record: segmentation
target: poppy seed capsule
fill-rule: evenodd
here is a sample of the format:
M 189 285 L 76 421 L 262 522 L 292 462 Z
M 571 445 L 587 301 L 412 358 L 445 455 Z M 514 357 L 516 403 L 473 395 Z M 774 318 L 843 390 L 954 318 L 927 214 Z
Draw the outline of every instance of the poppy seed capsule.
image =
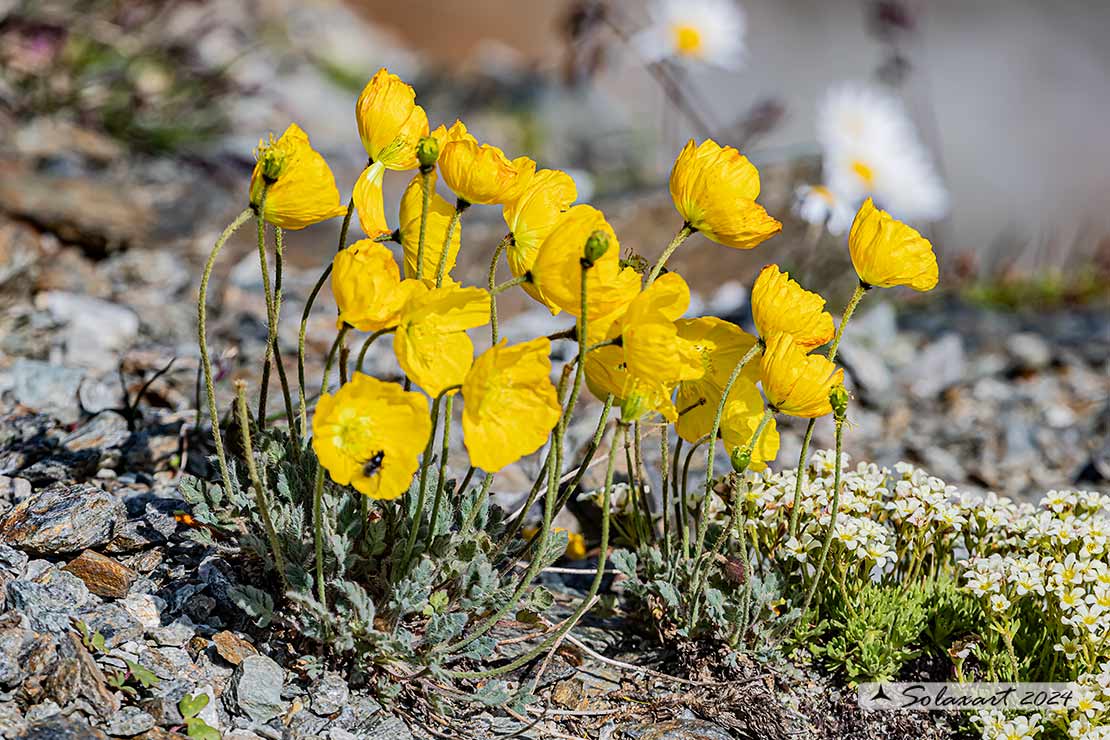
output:
M 438 159 L 439 153 L 439 143 L 437 139 L 431 136 L 426 136 L 419 140 L 416 151 L 421 170 L 427 170 L 435 166 Z
M 594 230 L 586 241 L 584 252 L 584 257 L 590 267 L 605 255 L 609 248 L 609 238 L 607 233 L 602 230 Z
M 842 385 L 838 385 L 831 390 L 829 396 L 829 401 L 833 410 L 834 420 L 839 421 L 843 421 L 846 416 L 846 412 L 849 400 L 849 394 Z
M 751 462 L 752 455 L 751 450 L 746 447 L 742 448 L 738 447 L 733 449 L 730 455 L 730 461 L 734 471 L 741 474 L 747 470 Z

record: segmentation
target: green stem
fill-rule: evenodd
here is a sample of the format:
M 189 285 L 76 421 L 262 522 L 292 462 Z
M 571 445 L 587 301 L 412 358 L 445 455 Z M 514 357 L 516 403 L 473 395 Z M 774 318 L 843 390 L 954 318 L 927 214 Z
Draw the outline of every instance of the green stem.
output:
M 420 167 L 420 174 L 422 181 L 422 207 L 420 223 L 416 264 L 416 279 L 423 279 L 423 272 L 428 215 L 430 208 L 431 189 L 430 183 L 432 168 Z
M 597 568 L 589 589 L 575 611 L 558 630 L 551 634 L 536 647 L 507 664 L 489 670 L 472 672 L 450 671 L 448 675 L 456 679 L 482 679 L 515 671 L 555 645 L 572 629 L 591 606 L 604 578 L 608 552 L 610 525 L 609 501 L 615 467 L 616 454 L 621 445 L 621 437 L 626 433 L 626 424 L 618 423 L 611 444 L 602 501 L 601 537 L 600 541 Z
M 710 440 L 710 435 L 707 433 L 693 443 L 684 461 L 681 480 L 681 504 L 683 511 L 683 535 L 684 556 L 687 560 L 691 557 L 689 523 L 689 507 L 688 488 L 689 470 L 693 456 L 699 447 Z M 699 506 L 698 517 L 706 515 L 704 500 Z
M 681 457 L 682 446 L 684 441 L 681 437 L 677 437 L 672 461 L 671 480 L 671 498 L 674 509 L 674 523 L 680 534 L 683 552 L 688 552 L 688 536 L 686 528 L 686 520 L 688 513 L 681 510 L 682 503 L 679 493 L 679 465 Z
M 653 267 L 650 272 L 646 282 L 646 286 L 650 286 L 657 278 L 670 257 L 686 239 L 696 231 L 689 223 L 684 223 L 682 227 L 676 234 Z
M 661 458 L 660 466 L 662 505 L 662 552 L 666 561 L 670 561 L 670 542 L 671 538 L 670 525 L 670 513 L 672 502 L 668 476 L 670 468 L 669 454 L 670 450 L 668 435 L 668 427 L 664 427 L 661 432 L 660 452 Z
M 314 482 L 313 512 L 316 580 L 318 599 L 322 606 L 326 609 L 326 584 L 324 576 L 324 553 L 323 549 L 324 529 L 322 507 L 324 483 L 324 468 L 317 460 Z
M 834 487 L 830 511 L 830 522 L 824 538 L 814 577 L 805 598 L 802 609 L 803 616 L 807 613 L 823 574 L 828 554 L 836 529 L 836 525 L 839 509 L 839 500 L 841 485 L 841 470 L 843 419 L 836 419 L 835 424 L 835 443 L 836 449 L 834 479 Z
M 477 518 L 478 514 L 484 506 L 489 494 L 494 478 L 493 474 L 487 473 L 484 478 L 478 497 L 466 520 L 461 530 L 465 537 Z
M 285 563 L 278 536 L 270 514 L 270 508 L 258 472 L 254 456 L 250 432 L 250 418 L 247 408 L 245 383 L 238 381 L 237 386 L 236 411 L 242 437 L 243 453 L 246 461 L 248 472 L 255 494 L 256 505 L 267 535 L 274 560 L 275 567 L 279 574 L 283 587 L 283 592 L 288 590 L 289 586 L 286 576 Z
M 437 268 L 435 284 L 437 288 L 442 287 L 443 279 L 446 273 L 446 269 L 451 242 L 455 232 L 459 226 L 462 213 L 470 206 L 468 202 L 458 199 L 455 210 L 452 216 L 447 230 L 445 239 Z
M 523 284 L 530 281 L 530 276 L 526 274 L 521 276 L 515 277 L 490 289 L 490 295 L 493 297 L 509 289 Z
M 509 232 L 497 245 L 490 263 L 487 285 L 491 296 L 490 318 L 491 322 L 491 344 L 496 345 L 499 339 L 498 313 L 495 289 L 496 275 L 501 254 L 513 243 L 513 235 Z
M 846 327 L 864 294 L 871 287 L 861 282 L 856 288 L 842 314 L 841 320 L 827 354 L 829 360 L 834 361 L 842 338 Z
M 206 339 L 206 325 L 207 315 L 206 302 L 209 282 L 217 257 L 230 236 L 253 215 L 252 209 L 247 207 L 225 229 L 216 241 L 207 261 L 203 272 L 198 295 L 198 342 L 207 396 L 209 414 L 212 426 L 213 443 L 226 493 L 233 490 L 231 477 L 221 435 L 218 409 L 211 365 Z
M 282 228 L 275 226 L 275 251 L 274 314 L 274 332 L 272 346 L 274 361 L 278 373 L 289 431 L 294 443 L 294 450 L 299 449 L 299 439 L 296 427 L 296 419 L 293 409 L 290 386 L 280 350 L 279 341 L 277 330 L 280 324 L 280 316 L 283 294 L 284 248 L 284 233 Z
M 593 436 L 580 464 L 574 476 L 560 493 L 556 506 L 556 512 L 561 511 L 580 484 L 599 447 L 613 404 L 613 397 L 610 393 L 606 399 Z
M 361 373 L 363 372 L 364 361 L 367 351 L 376 339 L 385 334 L 396 332 L 396 327 L 391 327 L 378 330 L 374 332 L 364 341 L 357 357 L 356 366 L 356 372 Z
M 351 327 L 346 323 L 339 331 L 327 356 L 322 378 L 320 394 L 322 395 L 328 392 L 331 369 L 335 363 L 338 351 Z
M 300 417 L 301 435 L 306 440 L 308 436 L 307 405 L 305 389 L 306 385 L 305 370 L 305 357 L 307 324 L 312 308 L 317 296 L 331 273 L 333 265 L 329 263 L 318 279 L 309 295 L 303 310 L 299 329 L 298 350 L 298 370 Z
M 267 320 L 267 340 L 264 355 L 259 392 L 258 411 L 257 415 L 259 430 L 264 429 L 266 413 L 273 347 L 276 343 L 276 335 L 277 329 L 274 311 L 274 296 L 271 285 L 265 247 L 265 229 L 266 223 L 262 217 L 264 207 L 260 206 L 257 216 L 257 243 L 266 310 Z M 263 205 L 267 194 L 264 188 L 261 198 Z
M 431 411 L 432 427 L 421 463 L 417 502 L 399 569 L 394 574 L 394 581 L 407 572 L 422 520 L 422 516 L 427 494 L 427 483 L 428 471 L 432 462 L 432 454 L 439 418 L 440 403 L 442 396 L 437 396 L 433 401 Z
M 452 410 L 454 394 L 446 396 L 440 461 L 439 462 L 439 472 L 432 510 L 427 540 L 425 549 L 430 549 L 435 535 L 438 518 L 446 486 L 446 481 L 448 469 L 448 461 L 452 415 Z
M 746 365 L 763 350 L 763 340 L 758 340 L 741 359 L 733 369 L 723 390 L 722 398 L 717 407 L 709 438 L 709 445 L 707 453 L 705 490 L 705 494 L 699 507 L 697 536 L 693 553 L 696 557 L 703 551 L 708 521 L 706 507 L 712 493 L 712 486 L 714 471 L 714 460 L 717 440 L 724 411 L 732 388 Z

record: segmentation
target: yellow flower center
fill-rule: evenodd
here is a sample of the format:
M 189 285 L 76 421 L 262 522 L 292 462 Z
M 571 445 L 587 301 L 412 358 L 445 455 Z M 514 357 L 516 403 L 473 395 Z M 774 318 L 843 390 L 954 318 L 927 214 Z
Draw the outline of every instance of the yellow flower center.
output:
M 859 160 L 855 160 L 851 166 L 852 170 L 868 188 L 874 184 L 874 173 L 871 167 Z
M 701 31 L 696 27 L 690 24 L 675 24 L 672 28 L 677 52 L 681 55 L 686 56 L 694 56 L 701 53 L 703 45 L 703 41 Z
M 833 205 L 834 201 L 834 198 L 830 190 L 825 185 L 816 185 L 811 187 L 811 192 L 829 205 Z

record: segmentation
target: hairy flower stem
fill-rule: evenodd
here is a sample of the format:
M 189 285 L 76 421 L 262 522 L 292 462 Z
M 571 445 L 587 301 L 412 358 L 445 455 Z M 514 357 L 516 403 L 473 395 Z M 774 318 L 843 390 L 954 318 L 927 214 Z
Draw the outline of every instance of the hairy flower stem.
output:
M 458 198 L 456 206 L 447 230 L 445 239 L 437 268 L 435 283 L 437 288 L 442 287 L 444 277 L 447 271 L 447 264 L 451 242 L 456 231 L 460 226 L 461 214 L 469 207 L 470 203 Z
M 238 381 L 236 385 L 237 396 L 236 401 L 237 418 L 242 437 L 243 453 L 246 461 L 248 472 L 255 494 L 256 506 L 265 528 L 275 566 L 283 586 L 283 592 L 288 590 L 289 586 L 286 575 L 285 563 L 279 540 L 270 513 L 270 507 L 257 468 L 254 456 L 250 432 L 250 417 L 247 409 L 246 386 L 243 381 Z
M 322 395 L 328 392 L 330 381 L 330 373 L 335 361 L 340 348 L 347 334 L 350 329 L 350 325 L 344 324 L 338 333 L 328 354 L 325 364 L 322 377 L 320 394 Z
M 556 506 L 556 512 L 561 511 L 580 484 L 598 449 L 611 411 L 614 399 L 611 393 L 606 399 L 593 436 L 574 476 L 560 493 Z
M 530 275 L 523 275 L 521 276 L 515 277 L 490 289 L 491 299 L 511 288 L 521 285 L 530 281 Z
M 431 189 L 430 184 L 433 167 L 421 167 L 420 171 L 422 190 L 422 207 L 419 231 L 416 265 L 416 279 L 423 279 L 423 272 L 428 214 L 430 209 Z
M 680 229 L 654 265 L 650 272 L 646 282 L 646 286 L 650 286 L 657 278 L 661 272 L 670 256 L 681 246 L 684 241 L 697 230 L 688 223 L 684 223 Z
M 221 433 L 217 401 L 215 394 L 212 370 L 206 339 L 206 325 L 207 315 L 206 302 L 209 282 L 217 257 L 230 236 L 253 215 L 253 210 L 247 207 L 224 230 L 215 243 L 204 268 L 198 294 L 198 344 L 200 353 L 208 404 L 209 415 L 212 426 L 213 441 L 225 491 L 232 491 L 232 483 Z
M 452 424 L 452 409 L 454 395 L 447 395 L 445 405 L 441 452 L 436 490 L 433 502 L 428 534 L 425 549 L 430 549 L 435 535 L 435 531 L 446 486 L 450 438 L 450 432 Z
M 806 468 L 810 443 L 817 418 L 809 419 L 803 438 L 796 477 L 794 497 L 788 529 L 788 538 L 796 535 L 799 521 L 802 487 L 807 474 Z M 835 361 L 838 349 L 846 327 L 863 296 L 870 287 L 861 281 L 857 286 L 843 312 L 841 321 L 828 351 L 827 356 L 830 362 Z
M 505 250 L 514 243 L 514 236 L 509 232 L 499 243 L 496 247 L 490 263 L 487 283 L 491 298 L 490 313 L 491 335 L 491 344 L 496 345 L 499 339 L 499 334 L 497 300 L 495 291 L 496 275 L 500 257 Z
M 622 438 L 627 431 L 625 422 L 618 422 L 611 443 L 607 469 L 601 504 L 602 508 L 601 530 L 597 568 L 591 585 L 573 614 L 565 620 L 560 628 L 551 634 L 535 647 L 509 663 L 486 671 L 468 672 L 447 672 L 452 677 L 458 679 L 479 679 L 491 677 L 515 671 L 559 643 L 562 639 L 578 622 L 591 607 L 603 581 L 608 553 L 610 526 L 610 497 L 617 453 L 622 444 Z
M 494 478 L 494 474 L 488 472 L 484 477 L 479 494 L 461 529 L 462 536 L 466 537 L 474 524 L 480 511 L 485 507 Z M 465 485 L 459 489 L 465 491 Z
M 265 246 L 266 223 L 262 215 L 266 194 L 266 186 L 264 186 L 256 218 L 257 224 L 257 243 L 266 310 L 267 322 L 267 341 L 264 354 L 258 400 L 257 424 L 260 430 L 265 428 L 267 401 L 272 359 L 277 329 L 274 311 L 274 297 L 269 274 Z
M 670 526 L 670 511 L 672 503 L 668 476 L 670 468 L 669 456 L 670 448 L 668 436 L 668 428 L 664 427 L 661 431 L 660 453 L 661 457 L 660 467 L 662 503 L 662 550 L 665 560 L 670 560 L 670 544 L 671 537 Z
M 324 577 L 324 557 L 323 546 L 324 530 L 322 504 L 325 472 L 323 466 L 317 461 L 314 480 L 313 509 L 314 542 L 315 548 L 315 565 L 317 592 L 320 604 L 326 609 L 326 585 Z
M 714 460 L 717 440 L 725 407 L 732 388 L 745 366 L 761 352 L 764 346 L 762 339 L 759 339 L 741 359 L 733 369 L 724 387 L 721 400 L 717 407 L 712 428 L 709 437 L 709 444 L 706 461 L 706 476 L 704 496 L 699 507 L 698 518 L 698 528 L 693 551 L 694 557 L 699 557 L 703 550 L 708 524 L 707 504 L 712 494 L 712 488 L 714 472 Z
M 710 435 L 707 433 L 694 442 L 686 456 L 682 469 L 681 482 L 681 493 L 680 502 L 683 512 L 683 529 L 682 533 L 683 543 L 683 555 L 688 560 L 691 556 L 690 544 L 689 507 L 688 488 L 689 470 L 692 459 L 698 448 L 710 440 Z M 704 507 L 699 506 L 699 511 Z
M 830 509 L 830 522 L 825 534 L 813 580 L 806 595 L 802 609 L 802 615 L 806 614 L 811 604 L 823 573 L 832 540 L 835 535 L 839 506 L 841 482 L 842 439 L 844 419 L 839 417 L 835 422 L 835 447 L 836 451 L 834 477 L 834 487 Z
M 432 428 L 426 445 L 421 463 L 417 502 L 399 567 L 393 574 L 394 582 L 407 572 L 421 524 L 427 493 L 428 472 L 432 462 L 432 454 L 439 418 L 440 403 L 443 396 L 437 396 L 433 401 L 431 411 Z M 450 418 L 446 423 L 450 425 Z
M 356 372 L 362 373 L 364 364 L 365 357 L 369 348 L 377 338 L 385 334 L 396 332 L 396 327 L 391 327 L 376 331 L 367 337 L 362 346 L 357 357 L 356 366 Z
M 299 412 L 301 433 L 302 439 L 307 439 L 308 435 L 305 368 L 305 357 L 307 322 L 316 298 L 331 273 L 333 264 L 329 263 L 318 279 L 310 293 L 303 309 L 299 330 L 298 351 Z
M 277 333 L 280 320 L 280 313 L 283 295 L 284 243 L 284 230 L 280 227 L 275 226 L 275 253 L 276 259 L 274 289 L 274 313 L 272 350 L 282 392 L 287 424 L 294 444 L 294 450 L 299 450 L 299 437 L 296 427 L 296 419 L 293 409 L 290 387 L 285 367 L 281 355 Z

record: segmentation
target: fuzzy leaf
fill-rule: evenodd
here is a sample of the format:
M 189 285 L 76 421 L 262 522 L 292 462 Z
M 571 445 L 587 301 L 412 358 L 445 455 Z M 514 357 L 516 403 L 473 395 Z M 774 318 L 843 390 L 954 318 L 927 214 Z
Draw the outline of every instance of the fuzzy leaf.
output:
M 257 627 L 265 627 L 272 621 L 274 604 L 271 596 L 258 588 L 244 584 L 245 585 L 234 586 L 228 589 L 228 595 L 237 606 L 253 619 Z

